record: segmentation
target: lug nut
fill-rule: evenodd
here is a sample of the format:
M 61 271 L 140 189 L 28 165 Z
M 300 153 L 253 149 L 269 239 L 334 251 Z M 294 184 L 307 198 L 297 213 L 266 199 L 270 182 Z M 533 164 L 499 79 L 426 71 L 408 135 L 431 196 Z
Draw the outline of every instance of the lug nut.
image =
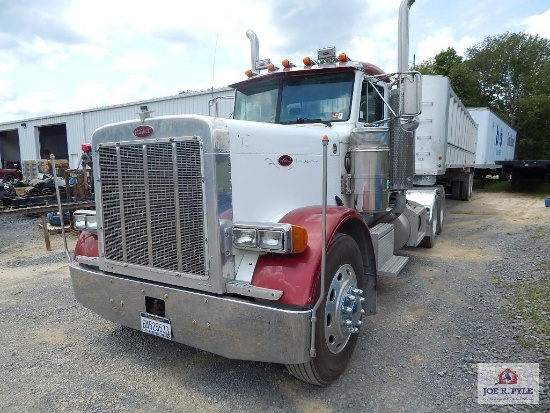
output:
M 359 329 L 358 328 L 354 328 L 354 327 L 352 328 L 348 328 L 348 332 L 354 334 L 354 333 L 358 333 Z
M 356 288 L 354 288 L 350 291 L 354 294 L 362 296 L 363 294 L 363 290 Z
M 354 301 L 356 300 L 356 296 L 354 295 L 348 295 L 348 297 L 347 297 L 350 301 Z
M 351 314 L 353 311 L 352 307 L 347 306 L 343 306 L 342 308 L 342 312 L 345 314 Z
M 355 325 L 357 327 L 359 327 L 363 325 L 363 322 L 360 320 L 358 320 Z
M 363 309 L 361 309 L 361 315 L 364 315 L 365 314 L 365 310 Z
M 345 326 L 352 326 L 353 324 L 352 320 L 350 319 L 345 319 L 342 321 L 342 325 Z

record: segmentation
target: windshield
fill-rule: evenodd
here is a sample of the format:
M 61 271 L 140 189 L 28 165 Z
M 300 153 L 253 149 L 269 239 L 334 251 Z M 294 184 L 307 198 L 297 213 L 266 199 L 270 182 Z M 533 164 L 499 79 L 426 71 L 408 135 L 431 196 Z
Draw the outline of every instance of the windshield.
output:
M 345 121 L 349 120 L 354 78 L 354 72 L 318 74 L 311 74 L 300 76 L 289 76 L 241 87 L 237 90 L 235 108 L 235 119 L 283 124 Z

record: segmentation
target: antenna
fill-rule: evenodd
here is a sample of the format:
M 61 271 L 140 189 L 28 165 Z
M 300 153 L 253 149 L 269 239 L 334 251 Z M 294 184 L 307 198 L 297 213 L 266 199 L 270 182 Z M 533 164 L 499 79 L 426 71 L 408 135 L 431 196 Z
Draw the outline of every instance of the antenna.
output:
M 214 53 L 213 61 L 212 78 L 212 83 L 211 92 L 213 98 L 214 96 L 214 92 L 213 94 L 214 86 L 215 71 L 216 61 L 217 49 L 218 41 L 218 37 L 219 33 L 217 30 L 216 35 L 216 37 Z

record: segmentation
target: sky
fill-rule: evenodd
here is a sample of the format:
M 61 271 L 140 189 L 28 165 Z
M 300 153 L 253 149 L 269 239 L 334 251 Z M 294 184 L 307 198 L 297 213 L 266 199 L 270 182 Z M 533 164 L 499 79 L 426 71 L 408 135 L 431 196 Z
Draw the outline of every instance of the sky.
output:
M 245 31 L 252 30 L 258 35 L 260 56 L 278 64 L 285 58 L 300 65 L 304 56 L 315 57 L 318 48 L 333 46 L 353 59 L 370 62 L 389 72 L 397 71 L 397 19 L 400 0 L 279 0 L 275 1 L 245 0 L 155 0 L 0 0 L 0 123 L 175 95 L 183 91 L 197 91 L 226 86 L 245 79 L 244 71 L 251 66 L 250 44 Z M 410 11 L 410 62 L 420 63 L 451 46 L 462 56 L 468 48 L 490 36 L 519 32 L 550 38 L 550 0 L 416 0 Z

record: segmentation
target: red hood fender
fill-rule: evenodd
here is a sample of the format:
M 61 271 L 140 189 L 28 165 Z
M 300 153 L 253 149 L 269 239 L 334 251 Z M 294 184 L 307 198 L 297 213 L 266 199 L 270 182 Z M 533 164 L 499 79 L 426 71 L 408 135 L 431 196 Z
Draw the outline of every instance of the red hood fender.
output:
M 260 256 L 257 262 L 252 279 L 251 284 L 256 286 L 284 291 L 278 302 L 281 303 L 302 306 L 309 306 L 313 304 L 317 281 L 320 273 L 322 233 L 322 206 L 312 206 L 297 209 L 290 212 L 281 218 L 280 222 L 298 225 L 306 228 L 308 235 L 308 242 L 306 250 L 300 254 L 281 255 L 277 254 L 268 254 Z M 356 210 L 340 207 L 327 207 L 326 220 L 326 241 L 329 246 L 334 235 L 340 227 L 350 220 L 358 221 L 357 226 L 362 226 L 364 231 L 369 234 L 368 228 L 360 214 Z

